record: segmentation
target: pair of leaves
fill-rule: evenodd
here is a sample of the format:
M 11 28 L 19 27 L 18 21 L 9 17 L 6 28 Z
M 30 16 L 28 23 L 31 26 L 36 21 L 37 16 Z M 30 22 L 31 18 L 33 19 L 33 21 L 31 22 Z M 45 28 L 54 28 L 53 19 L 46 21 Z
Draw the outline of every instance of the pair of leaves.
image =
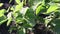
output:
M 53 5 L 50 5 L 50 7 L 47 9 L 46 14 L 53 12 L 53 11 L 56 12 L 55 10 L 57 10 L 59 8 L 57 4 L 55 5 L 53 4 Z M 36 16 L 37 14 L 41 13 L 41 10 L 46 9 L 46 8 L 43 7 L 43 5 L 41 5 L 36 8 Z M 43 11 L 42 11 L 43 12 Z

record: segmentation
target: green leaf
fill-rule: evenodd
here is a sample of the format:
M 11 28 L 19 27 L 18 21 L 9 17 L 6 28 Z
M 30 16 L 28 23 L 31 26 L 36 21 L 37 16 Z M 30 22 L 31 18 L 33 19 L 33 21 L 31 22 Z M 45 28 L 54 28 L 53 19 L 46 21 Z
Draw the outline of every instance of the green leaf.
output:
M 36 15 L 40 13 L 42 9 L 43 11 L 44 8 L 42 4 L 36 8 Z
M 0 17 L 2 17 L 4 15 L 5 11 L 5 9 L 1 9 L 3 10 L 0 10 Z
M 0 24 L 0 25 L 4 23 L 4 22 L 8 20 L 6 19 L 5 19 L 1 21 Z
M 16 23 L 24 22 L 23 21 L 23 16 L 19 13 L 17 17 L 16 18 Z
M 16 2 L 16 3 L 20 4 L 20 0 L 15 0 Z
M 15 12 L 21 10 L 22 6 L 23 8 L 23 3 L 19 3 L 21 4 L 15 6 Z
M 0 8 L 3 4 L 4 3 L 0 3 Z
M 10 9 L 10 10 L 14 10 L 13 5 Z
M 30 28 L 33 27 L 29 24 L 26 23 L 22 26 L 25 28 Z
M 10 18 L 7 22 L 7 26 L 9 26 L 12 20 L 12 18 Z
M 51 23 L 49 22 L 53 19 L 51 18 L 49 19 L 45 19 L 45 24 L 47 27 L 48 23 Z
M 18 30 L 18 34 L 25 34 L 24 29 L 25 28 L 21 28 Z
M 18 15 L 18 13 L 15 13 L 13 15 L 15 19 Z
M 29 8 L 31 9 L 28 9 L 25 15 L 25 20 L 28 21 L 26 22 L 30 24 L 30 26 L 34 24 L 35 24 L 35 17 L 33 9 Z
M 51 5 L 48 9 L 46 13 L 50 13 L 58 9 L 58 6 L 56 5 Z
M 1 18 L 0 16 L 0 25 L 7 21 L 6 16 L 2 16 Z
M 60 0 L 52 0 L 53 2 L 60 3 Z

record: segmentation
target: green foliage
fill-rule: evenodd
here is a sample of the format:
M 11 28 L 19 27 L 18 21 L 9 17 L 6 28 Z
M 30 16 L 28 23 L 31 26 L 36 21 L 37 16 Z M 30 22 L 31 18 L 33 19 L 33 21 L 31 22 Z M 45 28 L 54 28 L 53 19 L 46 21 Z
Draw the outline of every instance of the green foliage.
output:
M 41 10 L 45 9 L 44 8 L 43 5 L 39 5 L 41 6 L 37 7 L 36 11 L 36 15 L 41 12 Z
M 0 17 L 4 16 L 5 10 L 6 9 L 2 9 L 1 11 L 0 9 Z
M 0 16 L 0 25 L 4 23 L 6 21 L 7 21 L 6 17 L 2 16 L 1 18 Z
M 48 9 L 46 13 L 49 13 L 54 11 L 58 9 L 59 7 L 55 4 L 56 5 L 51 5 Z
M 48 29 L 48 24 L 51 23 L 55 24 L 53 23 L 57 24 L 56 25 L 54 29 L 58 34 L 60 34 L 59 31 L 60 33 L 60 28 L 59 30 L 60 26 L 59 28 L 60 24 L 59 21 L 60 23 L 60 4 L 55 2 L 58 2 L 60 0 L 47 0 L 49 1 L 45 0 L 27 0 L 29 1 L 25 0 L 22 0 L 22 2 L 19 0 L 15 0 L 17 4 L 12 6 L 9 8 L 8 9 L 8 10 L 2 9 L 0 11 L 0 25 L 7 21 L 7 26 L 11 25 L 9 24 L 13 22 L 12 21 L 17 25 L 15 25 L 17 32 L 17 34 L 25 34 L 27 32 L 25 31 L 27 27 L 28 30 L 28 28 L 32 28 L 37 22 L 38 20 L 39 23 L 43 22 L 46 26 Z M 50 16 L 46 16 L 45 18 L 40 17 L 42 16 L 37 16 L 40 14 L 48 14 Z M 14 31 L 14 29 L 13 25 L 10 29 L 10 34 L 13 29 Z M 4 3 L 1 4 L 0 2 L 0 8 L 3 4 Z M 25 4 L 25 5 L 28 4 L 28 5 L 24 7 L 23 5 Z M 8 14 L 6 16 L 5 13 L 6 13 L 8 12 Z M 13 11 L 11 11 L 9 12 L 9 10 L 11 10 Z M 50 25 L 49 25 L 49 26 L 53 27 Z M 29 4 L 29 8 L 28 6 Z M 11 0 L 10 1 L 11 3 Z M 27 3 L 26 4 L 26 2 L 27 2 Z M 34 9 L 34 7 L 35 7 L 35 8 Z M 44 16 L 43 15 L 43 17 L 44 17 Z M 57 18 L 56 19 L 56 17 L 57 17 Z M 54 25 L 53 24 L 53 26 L 54 26 Z

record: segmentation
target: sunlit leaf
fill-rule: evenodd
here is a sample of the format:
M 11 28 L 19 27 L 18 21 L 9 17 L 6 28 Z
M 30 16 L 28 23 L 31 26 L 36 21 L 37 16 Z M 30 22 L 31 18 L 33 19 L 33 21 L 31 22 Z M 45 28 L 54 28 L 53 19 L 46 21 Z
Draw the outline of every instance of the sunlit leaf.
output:
M 12 18 L 10 18 L 7 22 L 7 26 L 9 26 L 12 20 Z
M 9 9 L 14 10 L 13 6 Z
M 13 15 L 15 19 L 18 15 L 18 13 L 15 13 Z
M 42 9 L 43 10 L 44 9 L 43 5 L 41 5 L 37 7 L 36 10 L 36 15 L 40 13 Z
M 48 9 L 46 13 L 50 13 L 58 9 L 58 6 L 56 5 L 51 5 Z
M 0 23 L 0 25 L 4 23 L 4 22 L 8 20 L 6 18 L 4 21 L 3 19 Z
M 2 17 L 4 15 L 5 11 L 5 9 L 1 9 L 3 10 L 0 10 L 0 17 Z
M 20 4 L 20 0 L 14 0 L 19 4 Z
M 51 0 L 54 2 L 60 3 L 60 0 Z
M 3 4 L 4 3 L 0 3 L 0 8 Z
M 21 9 L 23 6 L 22 2 L 21 4 L 17 5 L 16 4 L 15 11 L 17 11 L 21 10 Z

